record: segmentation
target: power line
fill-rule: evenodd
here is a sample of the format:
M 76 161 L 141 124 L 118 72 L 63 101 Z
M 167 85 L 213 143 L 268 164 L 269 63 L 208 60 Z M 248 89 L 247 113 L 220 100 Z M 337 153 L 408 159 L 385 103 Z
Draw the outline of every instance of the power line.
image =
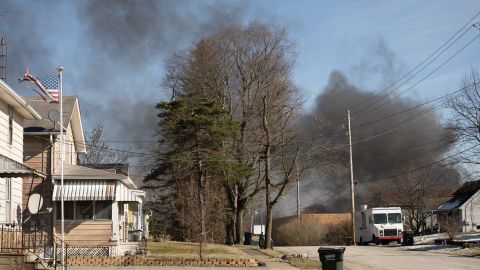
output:
M 414 110 L 418 108 L 426 105 L 432 103 L 442 100 L 450 96 L 456 95 L 457 94 L 461 92 L 470 87 L 480 84 L 480 82 L 479 82 L 460 88 L 455 91 L 442 96 L 426 102 L 417 105 L 403 110 L 371 121 L 366 123 L 361 124 L 353 127 L 354 128 L 358 128 L 370 125 L 381 121 L 386 120 L 401 114 Z
M 351 105 L 351 109 L 354 109 L 361 105 L 382 94 L 392 87 L 394 86 L 412 73 L 425 63 L 431 58 L 435 55 L 461 32 L 469 25 L 473 22 L 474 19 L 480 15 L 480 11 L 479 11 L 468 21 L 458 30 L 446 41 L 432 53 L 426 58 L 422 61 L 416 66 L 408 72 L 398 79 L 375 95 L 371 96 L 368 98 L 352 106 Z M 359 111 L 354 111 L 355 114 Z M 369 107 L 368 105 L 365 107 Z
M 373 182 L 395 178 L 400 176 L 412 173 L 440 163 L 444 161 L 464 153 L 476 147 L 479 147 L 476 145 L 474 146 L 473 146 L 458 152 L 447 157 L 441 159 L 416 168 L 411 170 L 387 177 L 382 178 L 371 181 L 368 181 L 368 183 Z M 372 174 L 368 174 L 361 177 L 365 177 Z
M 420 113 L 401 122 L 394 127 L 387 129 L 369 137 L 356 141 L 351 144 L 356 144 L 374 139 L 375 138 L 388 134 L 400 128 L 411 121 L 413 121 L 425 116 L 428 113 L 439 107 L 441 105 L 437 105 L 425 110 Z
M 449 62 L 466 48 L 472 43 L 479 37 L 480 37 L 480 34 L 478 34 L 472 39 L 453 55 L 443 62 L 432 71 L 414 84 L 409 87 L 403 91 L 393 97 L 387 101 L 372 108 L 370 106 L 375 104 L 382 100 L 398 89 L 398 88 L 395 89 L 391 92 L 384 96 L 383 97 L 383 98 L 378 100 L 378 102 L 373 103 L 368 107 L 364 107 L 370 110 L 365 111 L 362 113 L 360 113 L 361 111 L 356 112 L 361 114 L 356 117 L 360 117 L 369 113 L 370 112 L 374 111 L 388 103 L 396 99 L 422 82 Z

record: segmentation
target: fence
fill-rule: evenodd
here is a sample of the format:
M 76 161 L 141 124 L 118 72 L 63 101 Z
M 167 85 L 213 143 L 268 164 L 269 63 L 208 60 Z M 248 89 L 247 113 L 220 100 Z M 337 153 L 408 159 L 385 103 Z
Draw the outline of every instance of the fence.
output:
M 11 253 L 30 253 L 35 255 L 39 259 L 51 265 L 56 265 L 61 262 L 62 254 L 61 239 L 53 235 L 46 230 L 37 227 L 33 229 L 23 229 L 19 226 L 12 224 L 0 224 L 0 252 Z M 68 257 L 69 245 L 65 243 L 64 258 L 66 264 Z
M 18 253 L 22 253 L 23 247 L 23 236 L 21 227 L 17 226 L 13 224 L 0 224 L 0 252 Z

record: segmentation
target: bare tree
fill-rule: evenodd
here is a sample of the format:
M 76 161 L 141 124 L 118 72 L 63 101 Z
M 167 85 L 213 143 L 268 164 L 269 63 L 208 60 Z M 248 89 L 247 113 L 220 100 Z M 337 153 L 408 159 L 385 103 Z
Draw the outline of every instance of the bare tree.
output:
M 452 113 L 450 119 L 457 136 L 459 144 L 463 147 L 469 146 L 473 147 L 463 155 L 459 161 L 463 163 L 480 164 L 480 160 L 478 159 L 480 152 L 479 148 L 480 144 L 480 77 L 477 71 L 472 69 L 463 79 L 461 85 L 461 93 L 453 96 L 446 102 L 446 106 Z
M 127 162 L 131 155 L 128 149 L 114 149 L 109 146 L 111 145 L 102 140 L 103 132 L 103 126 L 99 124 L 94 128 L 87 134 L 87 138 L 86 145 L 87 153 L 80 158 L 82 164 L 122 164 Z
M 265 188 L 264 140 L 265 132 L 263 124 L 263 98 L 269 91 L 268 103 L 275 101 L 275 110 L 281 109 L 291 105 L 284 102 L 297 97 L 298 93 L 291 82 L 290 75 L 294 60 L 293 43 L 288 40 L 286 33 L 283 29 L 259 24 L 252 24 L 246 27 L 228 27 L 218 34 L 201 40 L 190 50 L 175 54 L 167 63 L 167 75 L 164 81 L 164 86 L 172 91 L 172 97 L 179 96 L 187 96 L 214 101 L 228 112 L 230 116 L 238 122 L 239 132 L 233 141 L 224 142 L 224 146 L 233 149 L 235 160 L 247 169 L 241 176 L 224 174 L 224 186 L 227 197 L 228 208 L 231 209 L 227 243 L 240 243 L 243 235 L 243 220 L 244 212 L 255 196 Z M 273 112 L 269 106 L 268 110 L 270 125 L 277 124 L 276 119 L 269 117 Z M 276 86 L 282 88 L 277 91 Z M 280 150 L 275 147 L 274 151 Z
M 458 177 L 458 173 L 455 169 L 439 165 L 434 166 L 428 167 L 384 181 L 380 183 L 375 183 L 375 187 L 373 191 L 373 195 L 377 200 L 376 205 L 397 205 L 401 206 L 405 218 L 405 222 L 408 227 L 416 233 L 420 232 L 428 216 L 424 215 L 420 208 L 423 198 L 448 195 L 460 185 L 457 181 Z

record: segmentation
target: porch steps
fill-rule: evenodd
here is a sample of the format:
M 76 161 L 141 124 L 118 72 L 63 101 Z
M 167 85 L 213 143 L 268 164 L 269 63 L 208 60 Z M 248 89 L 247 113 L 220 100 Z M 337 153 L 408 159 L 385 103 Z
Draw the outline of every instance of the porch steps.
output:
M 55 267 L 50 265 L 49 264 L 48 262 L 41 260 L 37 260 L 36 264 L 35 262 L 35 268 L 33 269 L 38 270 L 55 270 Z

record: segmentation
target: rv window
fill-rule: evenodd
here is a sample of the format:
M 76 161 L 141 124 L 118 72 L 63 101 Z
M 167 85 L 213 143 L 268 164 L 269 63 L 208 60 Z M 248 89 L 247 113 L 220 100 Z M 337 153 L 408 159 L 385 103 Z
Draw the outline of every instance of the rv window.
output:
M 387 215 L 384 213 L 380 213 L 382 214 L 373 214 L 374 224 L 386 224 L 387 222 Z
M 388 223 L 392 223 L 390 224 L 397 223 L 402 223 L 401 214 L 399 213 L 389 213 L 388 216 Z

